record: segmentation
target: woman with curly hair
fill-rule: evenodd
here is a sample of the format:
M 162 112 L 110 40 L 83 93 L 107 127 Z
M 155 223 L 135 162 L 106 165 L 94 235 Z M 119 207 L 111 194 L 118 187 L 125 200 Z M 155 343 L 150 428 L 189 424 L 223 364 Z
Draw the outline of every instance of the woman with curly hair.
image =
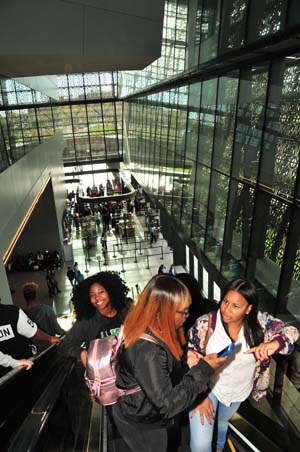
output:
M 91 341 L 94 339 L 112 335 L 117 335 L 120 327 L 124 320 L 128 311 L 126 296 L 129 290 L 124 281 L 122 280 L 117 272 L 105 271 L 91 276 L 83 281 L 75 288 L 73 296 L 73 302 L 76 314 L 76 321 L 66 337 L 63 346 L 64 351 L 67 355 L 81 360 L 82 364 L 86 367 L 86 362 L 87 350 Z

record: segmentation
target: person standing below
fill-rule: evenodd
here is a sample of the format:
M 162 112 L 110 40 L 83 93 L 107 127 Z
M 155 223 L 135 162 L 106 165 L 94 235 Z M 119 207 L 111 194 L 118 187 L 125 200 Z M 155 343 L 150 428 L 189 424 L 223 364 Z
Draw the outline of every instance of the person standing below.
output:
M 169 269 L 169 274 L 173 276 L 176 276 L 177 274 L 176 269 L 174 264 L 172 264 Z
M 45 304 L 39 303 L 36 298 L 37 294 L 38 286 L 35 282 L 27 282 L 22 286 L 23 295 L 25 299 L 27 307 L 26 306 L 25 312 L 30 319 L 35 322 L 40 329 L 51 336 L 57 335 L 62 336 L 66 334 L 65 330 L 62 329 L 58 323 L 56 315 L 53 310 L 50 306 Z M 33 340 L 33 343 L 37 346 L 38 350 L 45 348 L 44 343 L 40 341 Z
M 167 274 L 167 272 L 168 274 L 167 269 L 164 264 L 161 264 L 158 269 L 158 274 Z
M 73 271 L 69 265 L 67 268 L 67 276 L 69 280 L 72 287 L 74 286 L 75 280 L 75 274 L 74 269 Z
M 61 292 L 59 288 L 58 289 L 58 284 L 56 279 L 55 277 L 55 273 L 53 269 L 48 268 L 47 270 L 46 279 L 47 284 L 49 293 L 49 296 L 52 297 L 56 294 L 60 293 Z
M 80 271 L 79 269 L 77 272 L 76 281 L 76 283 L 79 284 L 84 280 L 84 276 Z
M 36 339 L 56 344 L 60 343 L 60 339 L 54 336 L 51 336 L 40 330 L 36 324 L 26 315 L 24 311 L 13 305 L 4 305 L 0 304 L 0 377 L 6 374 L 11 368 L 20 367 L 25 367 L 27 371 L 32 367 L 33 363 L 29 358 L 36 353 L 36 348 L 32 343 L 32 339 Z
M 139 386 L 141 390 L 129 395 L 119 398 L 118 403 L 112 406 L 113 417 L 119 432 L 132 452 L 166 452 L 168 444 L 166 420 L 171 419 L 191 405 L 199 393 L 205 389 L 214 369 L 218 367 L 225 362 L 226 358 L 218 358 L 216 354 L 208 355 L 189 370 L 182 365 L 183 347 L 185 342 L 183 328 L 184 321 L 189 315 L 188 311 L 191 301 L 187 288 L 178 280 L 167 275 L 156 275 L 150 281 L 140 295 L 137 302 L 126 317 L 124 325 L 124 345 L 121 349 L 116 370 L 117 377 L 116 383 L 119 388 L 126 389 L 132 389 Z M 145 333 L 149 335 L 151 340 L 144 340 L 140 337 Z
M 101 237 L 101 241 L 102 249 L 103 253 L 106 253 L 108 249 L 107 246 L 107 238 L 106 233 L 104 230 Z
M 74 265 L 73 269 L 75 274 L 75 279 L 78 271 L 78 262 L 75 262 Z
M 213 433 L 215 422 L 217 429 L 217 452 L 222 452 L 225 444 L 229 419 L 237 410 L 242 402 L 252 393 L 252 397 L 257 401 L 266 394 L 269 382 L 270 362 L 270 356 L 275 353 L 288 354 L 293 351 L 293 344 L 300 335 L 297 329 L 268 314 L 257 311 L 257 299 L 255 286 L 250 282 L 242 278 L 238 278 L 227 285 L 223 293 L 219 310 L 199 317 L 188 333 L 188 345 L 197 352 L 203 354 L 222 351 L 224 347 L 234 343 L 234 351 L 229 357 L 226 365 L 215 373 L 210 382 L 210 392 L 203 394 L 190 414 L 191 452 L 211 452 Z
M 95 220 L 98 232 L 99 230 L 100 232 L 101 218 L 101 214 L 99 210 L 98 209 L 95 213 Z

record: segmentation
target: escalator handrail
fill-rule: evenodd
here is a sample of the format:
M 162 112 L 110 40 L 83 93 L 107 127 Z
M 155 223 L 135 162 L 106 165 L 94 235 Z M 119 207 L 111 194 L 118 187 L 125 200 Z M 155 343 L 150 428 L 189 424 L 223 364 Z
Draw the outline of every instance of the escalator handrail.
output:
M 26 370 L 25 367 L 16 367 L 11 370 L 5 374 L 5 375 L 0 378 L 0 390 L 1 390 L 6 386 L 20 374 Z M 30 357 L 29 360 L 33 362 L 37 361 L 43 356 L 47 353 L 53 348 L 60 345 L 61 344 L 50 344 L 46 349 L 42 351 L 37 353 L 37 354 Z M 66 336 L 63 336 L 59 339 L 63 340 Z
M 18 431 L 13 438 L 8 449 L 8 452 L 24 452 L 25 449 L 27 452 L 34 451 L 43 430 L 60 394 L 63 384 L 75 365 L 75 359 L 64 361 L 64 362 L 55 374 L 42 394 L 35 404 L 31 411 L 26 417 Z

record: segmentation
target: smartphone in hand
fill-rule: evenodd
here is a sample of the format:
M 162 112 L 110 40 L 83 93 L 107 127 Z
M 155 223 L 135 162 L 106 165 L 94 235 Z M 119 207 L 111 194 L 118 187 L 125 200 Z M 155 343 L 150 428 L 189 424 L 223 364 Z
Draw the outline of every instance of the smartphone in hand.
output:
M 229 346 L 225 347 L 224 349 L 217 353 L 218 357 L 224 357 L 229 355 L 232 354 L 233 351 L 235 346 L 234 345 L 233 341 Z

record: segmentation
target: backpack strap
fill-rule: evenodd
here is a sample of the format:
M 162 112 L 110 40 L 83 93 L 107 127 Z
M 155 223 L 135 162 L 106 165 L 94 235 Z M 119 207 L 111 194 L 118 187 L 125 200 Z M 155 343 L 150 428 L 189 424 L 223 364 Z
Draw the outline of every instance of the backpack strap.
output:
M 138 386 L 131 389 L 118 389 L 119 391 L 119 396 L 121 396 L 133 394 L 142 390 L 140 386 Z M 138 338 L 157 344 L 159 344 L 158 343 L 157 339 L 150 335 L 146 333 L 145 333 Z M 123 327 L 122 330 L 120 337 L 123 337 Z
M 212 318 L 211 320 L 211 315 L 209 312 L 208 317 L 208 323 L 207 332 L 205 338 L 204 346 L 204 350 L 206 353 L 206 349 L 210 335 L 211 324 Z
M 215 330 L 217 317 L 217 310 L 215 310 L 208 313 L 208 325 L 206 334 L 205 338 L 204 347 L 204 351 L 206 354 L 206 349 L 208 342 L 209 339 L 213 331 Z
M 159 344 L 158 340 L 154 337 L 146 333 L 145 333 L 138 338 L 142 339 L 156 344 Z

